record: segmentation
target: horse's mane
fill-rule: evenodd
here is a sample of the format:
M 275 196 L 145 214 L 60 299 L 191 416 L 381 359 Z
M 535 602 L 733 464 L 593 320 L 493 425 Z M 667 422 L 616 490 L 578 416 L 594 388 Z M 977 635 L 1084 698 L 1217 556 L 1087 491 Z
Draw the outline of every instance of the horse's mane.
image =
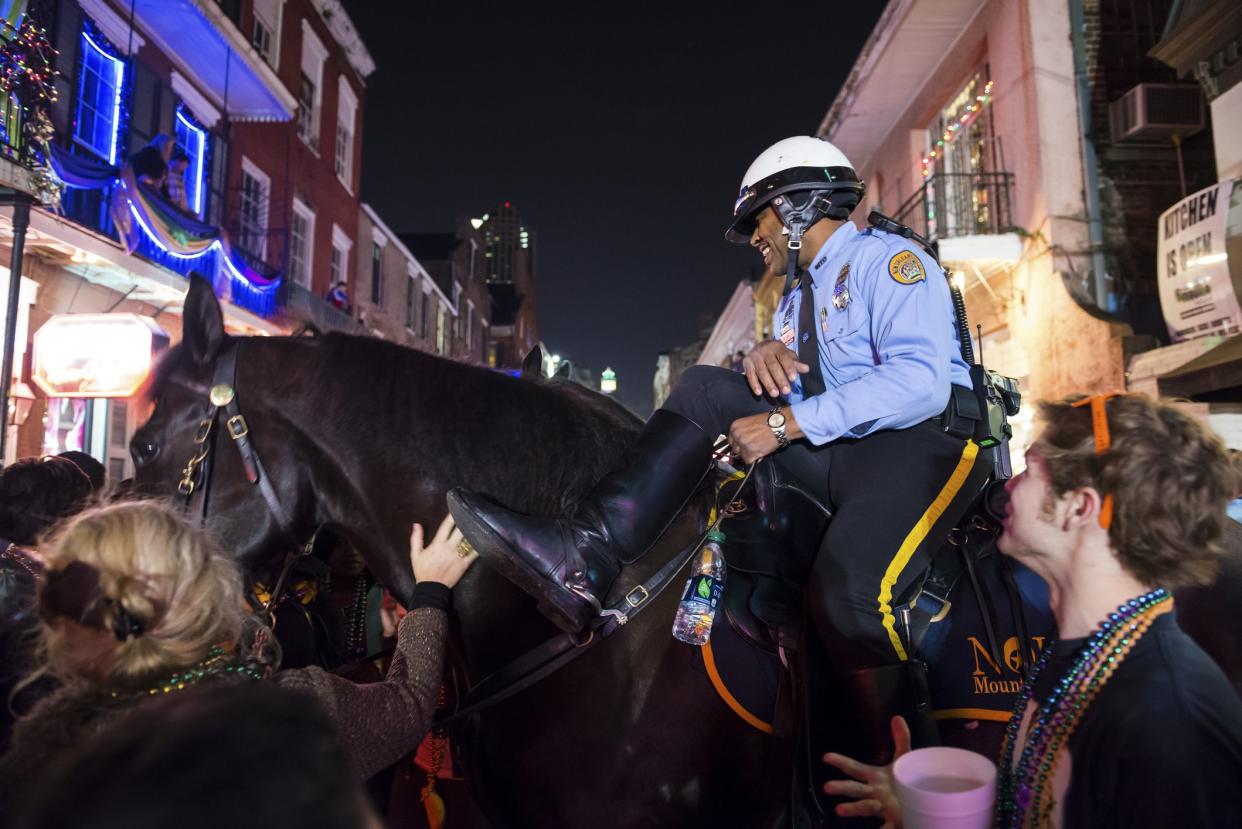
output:
M 264 377 L 265 392 L 290 399 L 304 398 L 323 401 L 320 411 L 348 419 L 359 433 L 381 433 L 396 441 L 411 433 L 411 427 L 426 428 L 438 425 L 418 422 L 429 420 L 453 421 L 456 437 L 470 436 L 472 445 L 484 439 L 503 446 L 502 462 L 495 474 L 496 496 L 504 498 L 501 487 L 514 493 L 546 493 L 549 501 L 525 504 L 534 511 L 558 511 L 575 500 L 608 470 L 618 463 L 643 421 L 613 399 L 568 381 L 522 378 L 445 358 L 377 338 L 334 332 L 311 337 L 243 337 L 239 366 L 243 378 L 248 359 L 245 351 L 254 348 L 273 353 L 281 369 Z M 164 354 L 153 372 L 145 394 L 156 400 L 179 369 L 188 368 L 186 350 L 179 344 Z M 479 458 L 458 447 L 440 446 L 443 450 L 461 455 L 462 464 L 479 464 Z M 239 394 L 244 401 L 249 392 L 239 377 Z

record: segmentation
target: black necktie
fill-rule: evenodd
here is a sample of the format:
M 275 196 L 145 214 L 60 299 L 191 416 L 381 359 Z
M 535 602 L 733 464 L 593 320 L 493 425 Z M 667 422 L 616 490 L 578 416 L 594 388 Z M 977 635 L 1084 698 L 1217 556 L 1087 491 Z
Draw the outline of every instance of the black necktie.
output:
M 825 391 L 819 356 L 819 343 L 817 335 L 815 306 L 810 276 L 804 272 L 799 279 L 800 305 L 799 309 L 798 332 L 799 341 L 797 351 L 799 360 L 810 367 L 810 371 L 800 377 L 804 399 L 819 395 Z

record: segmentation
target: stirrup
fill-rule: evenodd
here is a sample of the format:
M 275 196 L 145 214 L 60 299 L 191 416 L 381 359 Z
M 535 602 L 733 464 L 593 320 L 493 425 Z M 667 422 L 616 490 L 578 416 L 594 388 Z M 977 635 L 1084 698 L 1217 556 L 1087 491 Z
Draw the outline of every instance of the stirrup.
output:
M 601 603 L 598 598 L 584 587 L 572 585 L 564 581 L 563 586 L 570 592 L 581 599 L 593 608 L 595 617 L 603 614 L 603 608 Z

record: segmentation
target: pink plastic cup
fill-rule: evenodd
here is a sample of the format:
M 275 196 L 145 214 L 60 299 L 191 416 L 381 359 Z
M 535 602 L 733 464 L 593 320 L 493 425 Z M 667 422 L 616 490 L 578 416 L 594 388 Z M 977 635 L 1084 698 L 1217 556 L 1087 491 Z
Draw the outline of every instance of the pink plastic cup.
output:
M 903 822 L 906 829 L 986 829 L 991 825 L 996 788 L 997 768 L 990 759 L 977 753 L 957 748 L 937 747 L 911 751 L 899 758 L 894 765 L 895 792 L 902 809 Z

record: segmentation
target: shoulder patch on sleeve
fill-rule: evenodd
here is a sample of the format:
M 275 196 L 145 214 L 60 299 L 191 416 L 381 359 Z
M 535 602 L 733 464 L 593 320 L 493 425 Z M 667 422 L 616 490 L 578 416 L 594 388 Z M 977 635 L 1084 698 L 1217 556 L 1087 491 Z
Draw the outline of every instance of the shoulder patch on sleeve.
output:
M 893 279 L 899 283 L 909 285 L 926 279 L 926 270 L 917 255 L 907 250 L 898 253 L 891 258 L 888 263 L 888 270 Z

